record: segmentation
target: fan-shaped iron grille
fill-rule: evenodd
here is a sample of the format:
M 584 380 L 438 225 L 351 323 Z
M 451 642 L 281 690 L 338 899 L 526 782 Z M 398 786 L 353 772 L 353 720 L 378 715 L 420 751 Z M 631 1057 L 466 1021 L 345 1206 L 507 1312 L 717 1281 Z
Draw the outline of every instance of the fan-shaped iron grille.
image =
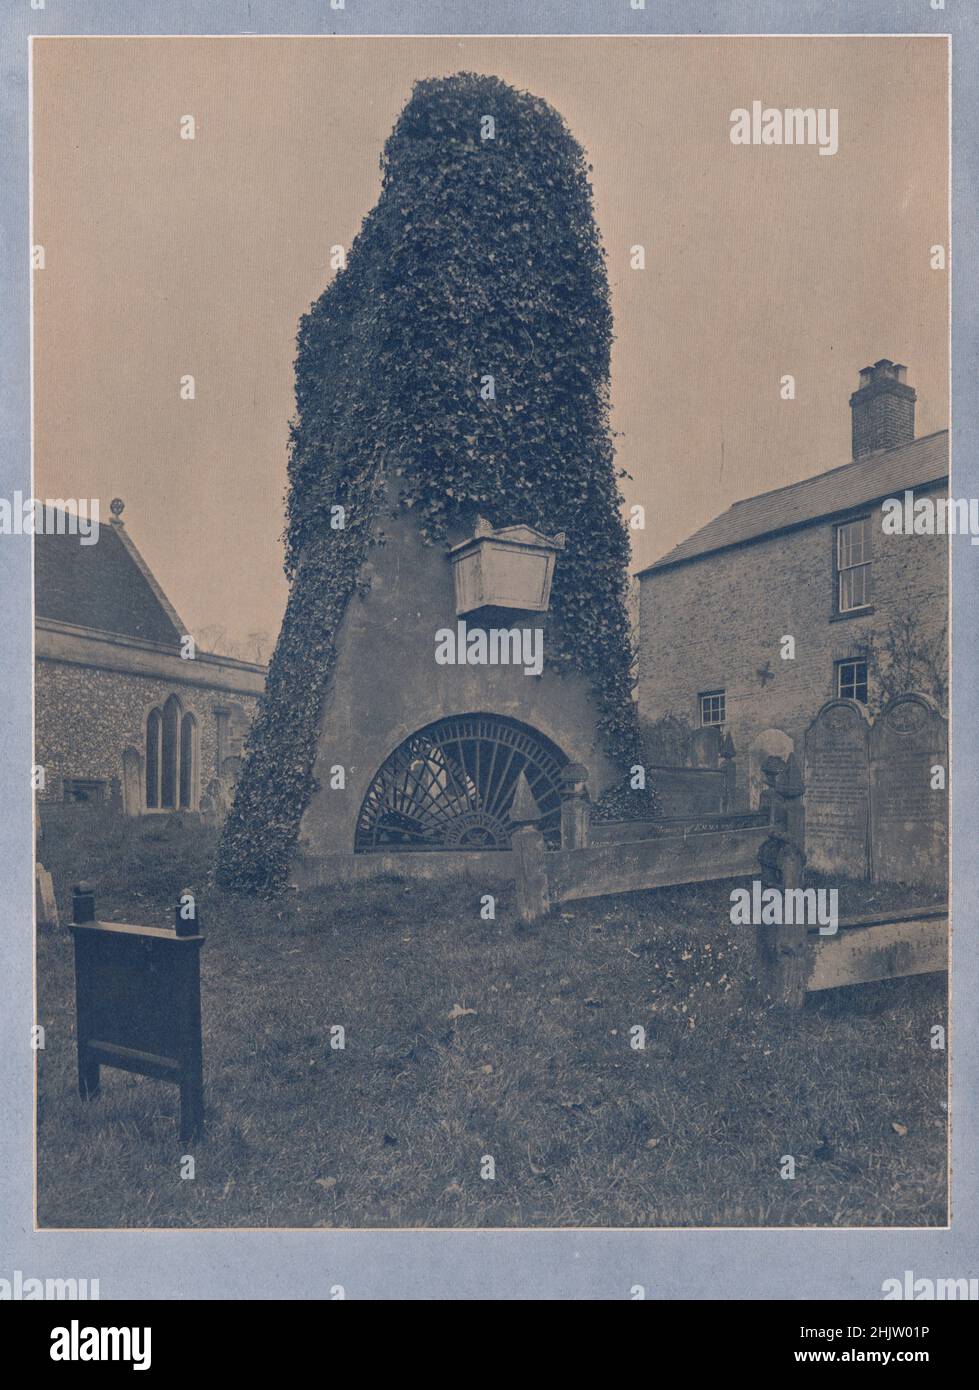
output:
M 541 831 L 552 841 L 560 836 L 560 773 L 568 760 L 553 743 L 529 727 L 502 717 L 480 714 L 444 718 L 411 735 L 389 756 L 375 777 L 363 803 L 358 820 L 355 841 L 355 852 L 430 850 L 508 850 L 513 827 L 508 815 L 520 772 L 524 773 L 541 812 Z

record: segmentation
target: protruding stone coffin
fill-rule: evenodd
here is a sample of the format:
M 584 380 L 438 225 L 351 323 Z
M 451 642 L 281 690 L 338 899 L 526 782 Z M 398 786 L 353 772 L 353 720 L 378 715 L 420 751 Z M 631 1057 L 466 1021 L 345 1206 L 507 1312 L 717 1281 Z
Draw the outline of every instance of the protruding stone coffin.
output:
M 864 878 L 868 876 L 869 856 L 868 834 L 870 793 L 869 744 L 870 729 L 866 714 L 858 703 L 848 700 L 833 700 L 822 707 L 805 735 L 806 849 L 808 865 L 813 870 L 849 878 Z
M 454 580 L 456 613 L 461 616 L 486 607 L 506 608 L 542 613 L 547 611 L 556 554 L 566 545 L 563 532 L 551 538 L 528 526 L 519 525 L 496 529 L 479 517 L 472 538 L 453 547 L 450 553 Z
M 947 781 L 947 722 L 932 701 L 923 695 L 909 694 L 894 699 L 877 718 L 871 731 L 871 860 L 873 877 L 877 880 L 943 886 L 947 883 L 948 823 L 947 794 L 945 787 L 932 787 L 933 780 Z M 936 779 L 935 769 L 942 768 L 942 775 Z

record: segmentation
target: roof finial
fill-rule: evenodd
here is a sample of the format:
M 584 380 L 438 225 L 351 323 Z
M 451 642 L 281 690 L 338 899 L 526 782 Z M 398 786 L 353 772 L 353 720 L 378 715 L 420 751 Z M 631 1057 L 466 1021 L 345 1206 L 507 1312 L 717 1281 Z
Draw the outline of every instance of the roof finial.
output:
M 112 513 L 113 523 L 119 525 L 125 525 L 122 521 L 122 515 L 125 505 L 123 499 L 116 497 L 110 503 L 110 512 Z

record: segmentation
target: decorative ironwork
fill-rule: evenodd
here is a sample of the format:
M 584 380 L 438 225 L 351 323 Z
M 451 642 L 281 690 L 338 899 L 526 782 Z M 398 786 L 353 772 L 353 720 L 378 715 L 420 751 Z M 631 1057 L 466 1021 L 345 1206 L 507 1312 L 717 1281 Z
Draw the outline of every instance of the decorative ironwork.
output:
M 541 812 L 540 830 L 551 844 L 560 842 L 560 775 L 568 760 L 555 745 L 532 728 L 501 716 L 477 714 L 444 718 L 412 734 L 387 759 L 374 778 L 361 807 L 355 837 L 355 852 L 430 850 L 507 850 L 513 828 L 509 814 L 520 773 L 524 774 Z

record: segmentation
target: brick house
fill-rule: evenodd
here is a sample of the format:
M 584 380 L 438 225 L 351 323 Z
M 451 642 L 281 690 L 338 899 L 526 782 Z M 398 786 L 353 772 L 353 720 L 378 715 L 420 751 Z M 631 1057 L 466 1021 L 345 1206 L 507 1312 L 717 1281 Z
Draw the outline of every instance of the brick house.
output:
M 193 659 L 181 658 L 181 638 L 188 632 L 129 536 L 121 517 L 122 503 L 113 502 L 111 523 L 99 525 L 96 543 L 81 545 L 77 535 L 49 532 L 35 536 L 35 763 L 44 768 L 44 785 L 36 792 L 42 810 L 61 804 L 103 803 L 131 815 L 177 810 L 221 809 L 231 791 L 246 732 L 265 681 L 265 666 L 198 651 Z
M 853 460 L 800 482 L 740 501 L 640 573 L 639 711 L 646 724 L 672 714 L 696 727 L 720 726 L 732 738 L 737 758 L 736 798 L 740 805 L 756 805 L 763 785 L 760 764 L 769 754 L 801 756 L 804 732 L 824 702 L 834 697 L 850 697 L 875 709 L 882 701 L 884 684 L 898 677 L 898 662 L 915 671 L 919 689 L 930 666 L 936 678 L 927 693 L 945 699 L 949 547 L 946 535 L 886 535 L 881 527 L 882 500 L 913 490 L 915 498 L 946 496 L 948 479 L 948 431 L 914 438 L 915 391 L 905 381 L 905 368 L 884 359 L 860 372 L 860 388 L 851 395 Z M 794 659 L 784 659 L 785 637 L 794 638 Z

